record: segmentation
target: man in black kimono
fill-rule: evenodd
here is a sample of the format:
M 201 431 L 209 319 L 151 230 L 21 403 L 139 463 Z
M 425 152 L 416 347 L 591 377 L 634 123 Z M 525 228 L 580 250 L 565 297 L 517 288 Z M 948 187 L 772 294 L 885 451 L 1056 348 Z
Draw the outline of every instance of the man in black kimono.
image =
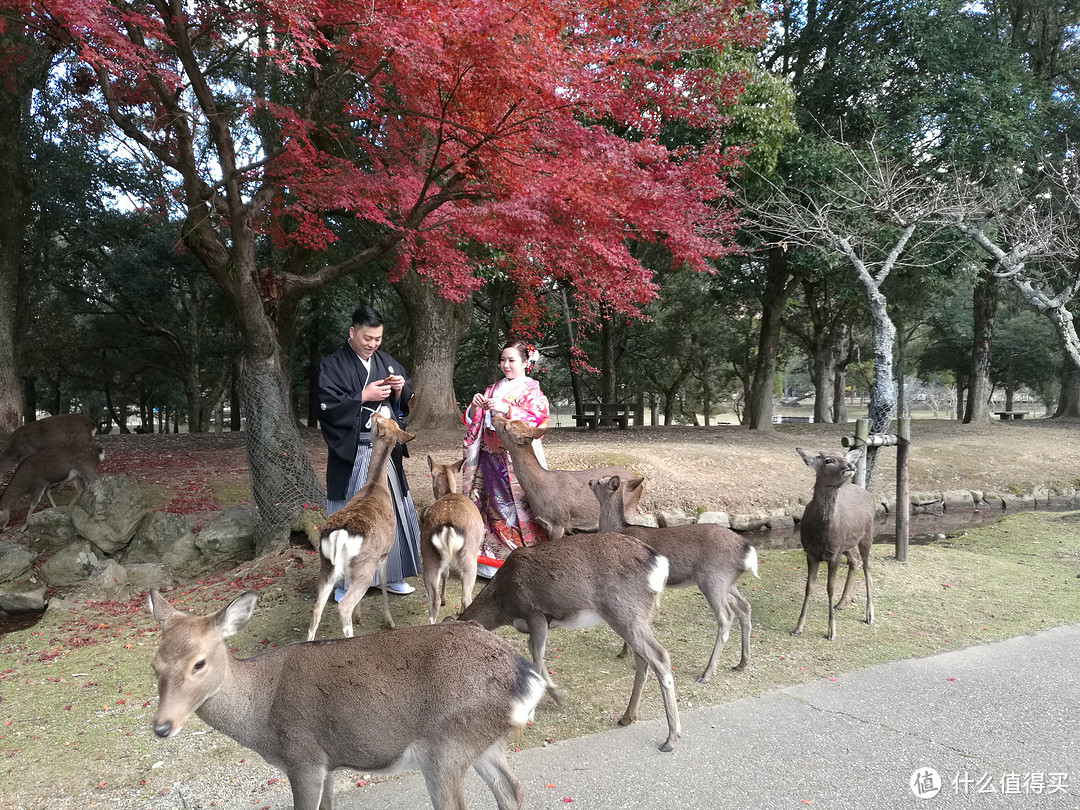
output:
M 410 376 L 394 358 L 379 349 L 383 336 L 383 324 L 380 314 L 370 306 L 361 306 L 354 313 L 347 343 L 323 360 L 320 366 L 318 397 L 321 429 L 328 447 L 327 476 L 327 515 L 341 508 L 365 484 L 371 452 L 370 424 L 373 413 L 398 420 L 403 425 L 412 393 Z M 402 458 L 408 450 L 397 444 L 391 456 L 387 477 L 397 519 L 396 537 L 387 561 L 387 590 L 393 593 L 406 594 L 416 589 L 402 580 L 420 573 L 419 529 L 416 511 L 402 467 Z

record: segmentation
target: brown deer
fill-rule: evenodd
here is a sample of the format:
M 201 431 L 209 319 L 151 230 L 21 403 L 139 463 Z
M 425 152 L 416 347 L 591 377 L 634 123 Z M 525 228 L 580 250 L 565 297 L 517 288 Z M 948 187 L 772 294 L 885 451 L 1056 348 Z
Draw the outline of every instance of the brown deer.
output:
M 391 629 L 395 626 L 390 613 L 386 584 L 386 560 L 395 539 L 396 519 L 386 477 L 390 454 L 397 443 L 405 444 L 415 436 L 401 429 L 394 420 L 375 414 L 372 418 L 372 447 L 365 485 L 355 494 L 343 508 L 330 515 L 320 533 L 320 569 L 317 582 L 314 608 L 308 634 L 309 642 L 315 638 L 325 604 L 340 579 L 344 577 L 348 587 L 344 597 L 337 605 L 345 637 L 353 636 L 353 613 L 362 598 L 375 571 L 379 571 L 385 622 Z
M 293 644 L 244 660 L 229 655 L 225 639 L 237 633 L 252 618 L 256 594 L 247 592 L 210 616 L 189 615 L 174 608 L 155 589 L 150 592 L 150 608 L 163 633 L 153 660 L 160 698 L 151 723 L 156 736 L 167 738 L 178 734 L 191 713 L 286 772 L 295 810 L 331 810 L 334 770 L 342 766 L 362 771 L 386 771 L 419 767 L 435 810 L 464 810 L 464 776 L 471 765 L 492 790 L 500 810 L 521 810 L 525 794 L 506 762 L 505 747 L 512 733 L 528 721 L 544 693 L 544 681 L 527 660 L 514 652 L 510 644 L 476 625 L 452 622 L 385 631 L 358 638 Z
M 429 454 L 427 458 L 432 477 L 433 493 L 436 499 L 424 514 L 421 526 L 420 547 L 424 584 L 428 599 L 429 623 L 434 624 L 437 620 L 440 607 L 446 605 L 445 590 L 451 567 L 459 572 L 462 585 L 462 607 L 467 608 L 472 601 L 477 569 L 477 559 L 484 533 L 484 524 L 478 509 L 471 499 L 459 492 L 457 474 L 463 465 L 463 459 L 451 464 L 437 463 Z
M 757 554 L 754 546 L 731 530 L 715 524 L 698 524 L 661 528 L 640 526 L 627 523 L 623 509 L 622 487 L 639 487 L 640 482 L 622 482 L 617 475 L 591 482 L 590 486 L 600 505 L 600 531 L 617 533 L 637 537 L 669 560 L 668 587 L 682 587 L 696 585 L 706 598 L 717 620 L 718 630 L 711 657 L 703 673 L 696 681 L 705 684 L 715 672 L 725 643 L 729 636 L 733 612 L 739 619 L 741 631 L 741 658 L 733 670 L 742 671 L 749 662 L 749 644 L 751 632 L 751 606 L 738 590 L 737 583 L 743 572 L 748 571 L 757 577 Z M 625 646 L 621 656 L 627 653 Z
M 515 474 L 526 496 L 534 519 L 545 531 L 550 539 L 557 539 L 565 533 L 598 531 L 599 522 L 599 506 L 589 487 L 589 481 L 605 476 L 618 475 L 627 480 L 638 477 L 631 471 L 622 467 L 602 467 L 576 471 L 544 469 L 537 459 L 531 442 L 543 436 L 546 430 L 529 426 L 519 420 L 510 420 L 498 415 L 492 415 L 492 424 L 499 438 L 510 454 Z M 635 490 L 626 490 L 624 507 L 627 514 L 634 514 L 644 490 L 640 487 Z
M 49 445 L 31 455 L 20 463 L 0 498 L 0 529 L 5 528 L 10 520 L 11 511 L 24 495 L 29 497 L 29 506 L 22 529 L 26 529 L 31 515 L 43 496 L 47 496 L 51 505 L 56 506 L 50 487 L 72 480 L 76 488 L 76 499 L 93 478 L 100 463 L 104 457 L 104 452 L 100 445 L 80 440 L 73 442 Z
M 802 608 L 792 635 L 800 635 L 803 629 L 808 605 L 819 566 L 824 560 L 827 564 L 828 628 L 826 638 L 833 641 L 836 637 L 833 599 L 836 574 L 841 557 L 846 557 L 848 564 L 847 578 L 839 601 L 834 604 L 839 610 L 848 600 L 854 582 L 857 550 L 861 559 L 866 585 L 866 624 L 873 623 L 872 584 L 869 563 L 876 507 L 875 498 L 864 489 L 850 482 L 856 470 L 855 464 L 861 451 L 853 450 L 846 454 L 828 453 L 811 454 L 795 448 L 806 464 L 816 471 L 816 478 L 812 498 L 805 508 L 800 526 L 801 542 L 807 557 L 807 580 Z
M 668 562 L 663 556 L 636 539 L 622 535 L 602 533 L 586 538 L 564 537 L 513 550 L 490 582 L 458 618 L 462 621 L 475 621 L 490 630 L 507 624 L 528 635 L 533 662 L 547 682 L 549 692 L 560 706 L 565 699 L 551 678 L 545 664 L 545 648 L 549 627 L 585 628 L 604 620 L 627 644 L 635 654 L 635 678 L 628 706 L 619 723 L 626 726 L 637 718 L 639 700 L 649 665 L 653 668 L 661 688 L 668 726 L 668 736 L 660 750 L 671 751 L 681 732 L 669 655 L 653 634 L 649 621 L 667 577 Z
M 82 414 L 61 414 L 26 423 L 12 432 L 0 452 L 0 475 L 38 451 L 53 444 L 80 442 L 90 444 L 97 432 L 97 424 Z

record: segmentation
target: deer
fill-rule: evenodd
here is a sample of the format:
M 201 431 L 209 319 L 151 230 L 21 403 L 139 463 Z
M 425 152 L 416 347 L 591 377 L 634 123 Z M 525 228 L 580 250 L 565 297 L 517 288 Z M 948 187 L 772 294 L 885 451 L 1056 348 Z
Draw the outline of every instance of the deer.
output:
M 467 608 L 472 600 L 477 573 L 477 559 L 484 533 L 484 523 L 477 507 L 470 498 L 460 493 L 457 475 L 463 465 L 463 459 L 450 464 L 437 463 L 429 454 L 427 460 L 432 476 L 432 484 L 435 501 L 424 514 L 421 526 L 420 547 L 424 584 L 428 599 L 428 624 L 436 623 L 440 607 L 446 605 L 445 592 L 450 569 L 454 568 L 460 575 L 462 586 L 462 607 Z
M 533 441 L 543 436 L 547 429 L 532 427 L 519 420 L 509 420 L 499 415 L 492 415 L 492 425 L 502 443 L 510 454 L 515 474 L 527 498 L 534 520 L 543 528 L 549 539 L 556 539 L 567 533 L 597 531 L 599 526 L 599 506 L 589 487 L 589 481 L 605 476 L 618 475 L 627 480 L 639 477 L 626 468 L 610 466 L 576 471 L 546 469 L 540 465 L 532 445 Z M 627 489 L 624 493 L 626 514 L 634 514 L 643 493 L 643 487 L 633 490 Z
M 847 578 L 839 601 L 835 603 L 835 609 L 841 609 L 848 601 L 855 576 L 856 550 L 861 559 L 866 585 L 866 624 L 873 624 L 872 583 L 869 562 L 876 509 L 875 499 L 868 491 L 851 482 L 861 450 L 852 450 L 845 454 L 823 452 L 814 454 L 795 448 L 806 465 L 814 469 L 816 475 L 812 498 L 805 508 L 800 526 L 801 543 L 807 558 L 807 581 L 801 610 L 792 635 L 799 636 L 804 627 L 808 605 L 820 562 L 827 562 L 828 629 L 825 638 L 835 641 L 836 635 L 833 598 L 836 574 L 841 557 L 846 557 L 848 564 Z
M 20 463 L 0 498 L 0 530 L 7 527 L 13 508 L 25 494 L 29 498 L 29 506 L 21 531 L 28 527 L 30 517 L 44 494 L 52 505 L 57 506 L 49 488 L 67 481 L 74 481 L 77 500 L 83 490 L 93 479 L 100 462 L 105 458 L 102 446 L 82 441 L 48 445 L 26 458 Z
M 389 458 L 396 444 L 405 444 L 416 436 L 401 429 L 395 420 L 374 414 L 371 425 L 372 447 L 365 485 L 354 495 L 344 507 L 330 515 L 321 531 L 319 544 L 320 564 L 314 607 L 307 640 L 314 640 L 325 605 L 339 580 L 344 577 L 348 588 L 338 606 L 344 637 L 353 636 L 353 613 L 362 598 L 375 571 L 379 571 L 384 617 L 388 628 L 395 628 L 390 612 L 386 584 L 386 561 L 395 539 L 396 518 L 386 477 Z
M 566 700 L 545 666 L 546 639 L 550 627 L 585 628 L 604 621 L 623 639 L 635 654 L 635 676 L 629 703 L 618 723 L 625 726 L 637 719 L 639 699 L 650 665 L 660 684 L 669 732 L 660 750 L 669 752 L 682 734 L 669 655 L 651 630 L 650 620 L 668 573 L 668 559 L 633 537 L 601 532 L 583 542 L 571 536 L 551 539 L 530 547 L 513 549 L 492 579 L 458 617 L 460 621 L 473 621 L 490 630 L 507 624 L 529 635 L 529 645 L 534 664 L 546 682 L 548 692 L 560 707 Z
M 758 577 L 756 548 L 744 538 L 732 531 L 716 524 L 697 524 L 661 528 L 640 526 L 627 523 L 624 512 L 622 488 L 640 486 L 640 481 L 623 482 L 618 476 L 609 476 L 589 483 L 600 505 L 600 531 L 628 535 L 643 541 L 669 560 L 667 587 L 686 587 L 695 584 L 706 598 L 716 617 L 718 629 L 712 654 L 698 683 L 707 683 L 716 671 L 724 645 L 728 639 L 733 613 L 739 618 L 741 633 L 741 658 L 733 671 L 743 671 L 750 661 L 751 607 L 736 586 L 741 575 L 748 571 Z M 618 657 L 624 657 L 629 650 L 625 647 Z
M 81 414 L 61 414 L 26 423 L 12 432 L 0 452 L 0 476 L 41 449 L 54 444 L 79 442 L 91 444 L 97 432 L 97 426 L 94 421 Z
M 257 596 L 247 591 L 211 615 L 191 615 L 176 609 L 155 589 L 149 593 L 149 606 L 163 633 L 153 658 L 159 698 L 151 723 L 158 738 L 177 736 L 191 713 L 283 771 L 289 781 L 295 810 L 331 810 L 333 798 L 333 773 L 338 767 L 384 772 L 419 767 L 434 810 L 465 810 L 464 776 L 471 765 L 494 793 L 499 810 L 521 810 L 525 792 L 510 770 L 504 750 L 512 734 L 530 720 L 545 691 L 545 682 L 531 663 L 500 638 L 476 625 L 453 622 L 383 631 L 366 636 L 290 644 L 252 658 L 238 659 L 229 654 L 225 640 L 243 628 L 253 616 Z

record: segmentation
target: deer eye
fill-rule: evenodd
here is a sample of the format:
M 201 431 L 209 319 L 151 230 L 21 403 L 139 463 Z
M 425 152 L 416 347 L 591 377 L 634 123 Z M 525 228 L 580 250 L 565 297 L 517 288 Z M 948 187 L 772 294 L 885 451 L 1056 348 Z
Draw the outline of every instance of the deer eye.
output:
M 199 659 L 193 666 L 193 672 L 199 672 L 205 667 L 206 663 L 206 659 Z

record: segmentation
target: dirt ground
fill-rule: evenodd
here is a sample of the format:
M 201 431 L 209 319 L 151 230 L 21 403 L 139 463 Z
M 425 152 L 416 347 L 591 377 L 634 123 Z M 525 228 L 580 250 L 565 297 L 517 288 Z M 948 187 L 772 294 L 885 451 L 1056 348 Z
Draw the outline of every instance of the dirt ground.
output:
M 607 428 L 596 431 L 570 428 L 551 429 L 543 440 L 550 467 L 570 470 L 614 463 L 631 467 L 647 479 L 642 510 L 724 511 L 735 514 L 790 510 L 810 497 L 814 477 L 795 452 L 795 448 L 841 450 L 841 438 L 853 433 L 854 425 L 784 424 L 765 431 L 750 431 L 740 426 Z M 1080 442 L 1080 421 L 1047 419 L 965 425 L 949 420 L 918 419 L 913 422 L 909 488 L 913 493 L 968 489 L 1024 496 L 1039 488 L 1057 489 L 1080 488 L 1077 452 Z M 152 508 L 199 515 L 251 500 L 242 433 L 102 436 L 107 455 L 101 472 L 128 474 L 143 489 Z M 462 433 L 457 430 L 417 431 L 405 469 L 419 508 L 432 500 L 426 457 L 448 462 L 460 457 Z M 885 500 L 895 492 L 895 450 L 880 450 L 877 490 Z M 303 429 L 305 445 L 321 479 L 325 470 L 326 448 L 317 429 Z

